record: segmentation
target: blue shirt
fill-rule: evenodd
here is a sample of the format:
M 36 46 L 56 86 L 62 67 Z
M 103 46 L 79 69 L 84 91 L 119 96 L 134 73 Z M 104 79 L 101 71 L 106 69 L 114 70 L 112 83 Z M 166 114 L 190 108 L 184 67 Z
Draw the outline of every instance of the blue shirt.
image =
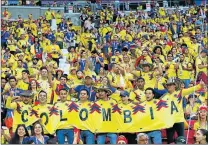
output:
M 82 89 L 86 89 L 88 92 L 88 96 L 89 96 L 88 100 L 93 101 L 95 101 L 96 97 L 96 93 L 94 87 L 90 86 L 91 87 L 87 87 L 86 85 L 79 85 L 73 89 L 77 92 L 78 92 L 78 99 L 80 96 L 80 92 Z
M 72 32 L 67 32 L 65 35 L 65 37 L 69 40 L 70 40 L 74 37 L 74 33 Z
M 112 42 L 112 55 L 114 55 L 116 50 L 117 50 L 121 53 L 122 52 L 120 44 L 117 42 Z
M 67 27 L 65 23 L 61 22 L 59 25 L 60 30 L 62 31 L 66 29 Z
M 44 143 L 41 143 L 35 136 L 31 136 L 29 140 L 32 141 L 33 141 L 34 144 L 46 144 L 49 138 L 48 136 L 43 136 L 44 138 Z
M 96 62 L 95 67 L 95 71 L 98 75 L 99 74 L 101 66 L 102 65 L 98 62 Z M 99 61 L 102 62 L 104 61 L 102 57 L 99 57 Z
M 108 45 L 107 44 L 103 46 L 102 50 L 105 55 L 109 54 L 108 53 Z
M 56 40 L 55 39 L 55 37 L 53 33 L 52 34 L 48 34 L 47 37 L 50 41 Z
M 108 35 L 105 35 L 106 42 L 109 42 L 110 40 L 110 35 L 106 34 Z
M 1 31 L 1 42 L 5 42 L 3 43 L 7 42 L 7 40 L 10 34 L 8 34 L 10 33 L 6 31 L 6 32 Z
M 24 137 L 22 143 L 20 144 L 29 144 L 30 140 L 30 137 Z
M 81 59 L 79 62 L 81 72 L 82 71 L 83 71 L 85 67 L 86 63 L 86 60 Z

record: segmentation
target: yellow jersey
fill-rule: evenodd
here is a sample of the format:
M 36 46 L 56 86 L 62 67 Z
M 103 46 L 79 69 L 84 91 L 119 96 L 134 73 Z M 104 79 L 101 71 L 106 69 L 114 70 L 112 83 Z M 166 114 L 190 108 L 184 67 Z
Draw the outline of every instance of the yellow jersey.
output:
M 73 126 L 69 124 L 67 120 L 68 118 L 68 107 L 71 102 L 69 101 L 67 101 L 63 102 L 59 101 L 55 103 L 54 106 L 56 108 L 59 110 L 60 120 L 59 124 L 58 125 L 57 129 L 72 129 L 73 127 Z
M 31 110 L 32 110 L 32 105 L 23 103 L 24 102 L 12 102 L 12 98 L 10 95 L 7 99 L 6 106 L 6 108 L 11 109 L 13 109 L 14 110 L 13 115 L 14 113 L 13 120 L 13 125 L 12 129 L 14 133 L 15 132 L 18 125 L 20 124 L 24 124 L 28 122 L 29 115 Z
M 48 104 L 43 105 L 43 106 L 39 104 L 40 105 L 35 106 L 31 109 L 35 110 L 33 111 L 37 113 L 38 117 L 40 117 L 42 122 L 42 124 L 47 125 L 49 121 L 49 116 L 50 110 L 52 107 L 52 105 Z M 44 126 L 44 134 L 49 134 L 49 133 Z

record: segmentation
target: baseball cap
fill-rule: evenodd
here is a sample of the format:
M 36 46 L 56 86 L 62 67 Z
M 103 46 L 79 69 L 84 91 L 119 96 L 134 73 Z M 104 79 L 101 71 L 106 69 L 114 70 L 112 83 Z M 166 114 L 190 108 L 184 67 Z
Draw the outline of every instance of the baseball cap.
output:
M 183 136 L 179 136 L 176 140 L 176 144 L 186 144 L 186 138 Z
M 126 91 L 121 91 L 120 94 L 121 97 L 129 97 L 129 93 Z

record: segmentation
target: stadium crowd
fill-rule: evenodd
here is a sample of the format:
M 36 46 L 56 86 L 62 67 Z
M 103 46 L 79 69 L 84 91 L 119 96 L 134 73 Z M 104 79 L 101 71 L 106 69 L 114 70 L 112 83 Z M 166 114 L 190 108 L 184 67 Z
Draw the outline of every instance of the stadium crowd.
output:
M 28 15 L 28 19 L 23 19 L 20 14 L 14 22 L 10 20 L 12 14 L 6 9 L 2 12 L 1 36 L 1 143 L 20 144 L 44 144 L 56 143 L 63 144 L 67 141 L 69 144 L 90 143 L 130 144 L 134 143 L 143 144 L 153 143 L 157 144 L 168 143 L 180 143 L 185 144 L 189 139 L 191 143 L 204 144 L 208 143 L 207 104 L 207 93 L 208 75 L 207 70 L 208 66 L 207 61 L 208 50 L 207 43 L 207 8 L 204 6 L 193 6 L 185 11 L 174 9 L 171 13 L 160 7 L 155 8 L 154 11 L 146 12 L 140 8 L 135 12 L 131 12 L 127 15 L 116 10 L 111 7 L 99 10 L 96 15 L 87 7 L 82 9 L 82 13 L 80 17 L 81 27 L 74 26 L 70 18 L 64 18 L 60 11 L 55 12 L 48 8 L 44 15 L 35 20 L 31 14 Z M 20 117 L 18 111 L 18 106 L 41 110 L 48 107 L 55 106 L 59 106 L 68 101 L 80 102 L 82 104 L 89 102 L 103 101 L 126 105 L 135 104 L 139 104 L 145 102 L 152 102 L 163 97 L 169 97 L 178 90 L 182 90 L 183 104 L 183 109 L 180 123 L 175 123 L 173 127 L 163 130 L 150 131 L 141 133 L 110 133 L 94 134 L 88 130 L 81 130 L 69 127 L 57 129 L 55 134 L 50 134 L 42 127 L 41 120 L 28 127 L 23 124 L 19 124 Z M 70 68 L 69 72 L 65 72 L 60 66 L 63 58 L 67 58 L 65 64 L 69 64 Z M 55 19 L 57 30 L 51 29 Z M 186 131 L 195 133 L 187 138 Z M 63 53 L 63 49 L 67 49 L 68 53 Z M 183 90 L 189 90 L 189 93 Z M 183 123 L 184 118 L 187 120 Z M 176 130 L 177 135 L 174 135 Z

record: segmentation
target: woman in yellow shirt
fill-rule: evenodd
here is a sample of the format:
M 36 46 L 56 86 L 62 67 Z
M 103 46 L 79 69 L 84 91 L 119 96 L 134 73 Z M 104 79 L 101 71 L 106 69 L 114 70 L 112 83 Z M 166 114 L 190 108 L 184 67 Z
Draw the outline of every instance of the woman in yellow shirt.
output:
M 193 114 L 193 116 L 197 114 L 200 104 L 196 102 L 197 96 L 195 95 L 189 95 L 188 100 L 185 111 L 185 114 L 189 117 L 191 117 Z
M 199 129 L 204 129 L 208 130 L 208 126 L 207 121 L 208 123 L 208 117 L 207 113 L 208 111 L 208 107 L 205 105 L 201 105 L 199 108 L 198 116 L 198 120 L 199 121 L 195 122 L 194 126 L 194 130 L 197 131 Z

